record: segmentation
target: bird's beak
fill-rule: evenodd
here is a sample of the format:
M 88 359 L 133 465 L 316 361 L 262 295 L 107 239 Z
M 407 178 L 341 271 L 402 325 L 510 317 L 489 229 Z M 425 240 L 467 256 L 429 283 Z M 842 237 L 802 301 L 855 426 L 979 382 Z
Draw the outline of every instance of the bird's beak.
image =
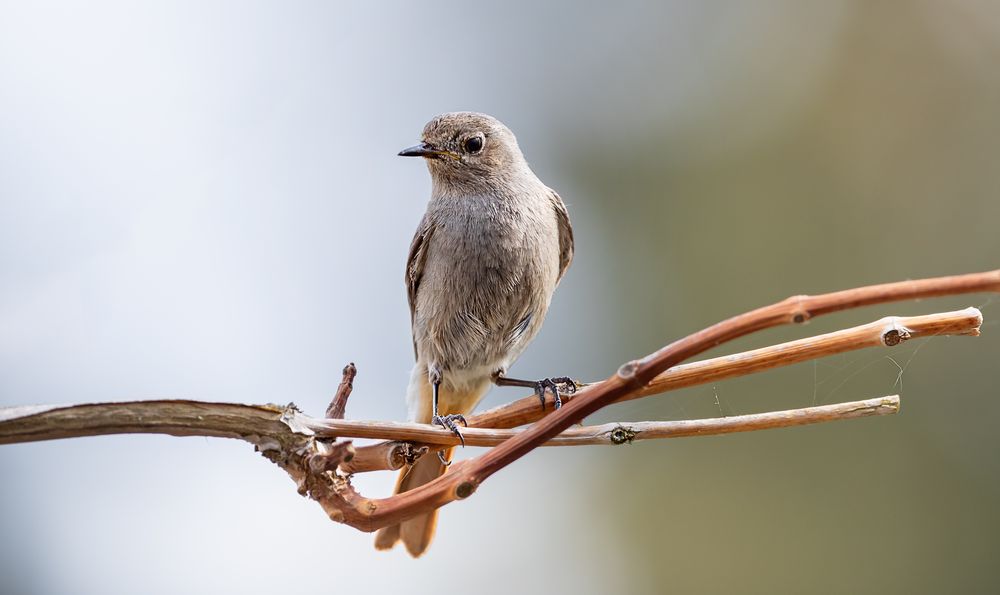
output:
M 399 156 L 412 157 L 438 158 L 447 157 L 457 158 L 457 155 L 449 151 L 439 149 L 428 143 L 424 142 L 404 149 L 398 153 Z

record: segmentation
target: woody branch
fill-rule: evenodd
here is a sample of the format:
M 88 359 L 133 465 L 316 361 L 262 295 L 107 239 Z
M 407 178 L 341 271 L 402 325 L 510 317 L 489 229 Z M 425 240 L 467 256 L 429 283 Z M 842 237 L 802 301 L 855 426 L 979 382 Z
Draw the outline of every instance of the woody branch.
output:
M 586 416 L 614 402 L 714 380 L 752 373 L 763 369 L 873 345 L 892 345 L 910 338 L 942 334 L 977 335 L 981 318 L 975 309 L 918 317 L 883 319 L 864 326 L 740 354 L 677 367 L 672 366 L 711 347 L 755 331 L 853 307 L 933 296 L 1000 290 L 1000 270 L 982 273 L 878 285 L 815 296 L 796 296 L 722 322 L 669 345 L 645 358 L 627 363 L 611 378 L 584 388 L 561 408 L 524 431 L 504 429 L 535 419 L 539 401 L 533 399 L 534 411 L 527 410 L 527 399 L 469 418 L 474 426 L 465 433 L 470 444 L 501 444 L 478 458 L 454 464 L 451 472 L 420 488 L 385 499 L 366 499 L 352 488 L 349 476 L 337 471 L 391 468 L 399 462 L 418 455 L 427 448 L 394 441 L 357 450 L 348 442 L 333 442 L 334 437 L 369 437 L 411 441 L 427 444 L 450 444 L 455 439 L 448 432 L 426 426 L 309 418 L 292 408 L 178 401 L 156 401 L 65 406 L 0 409 L 0 444 L 110 433 L 145 432 L 242 438 L 255 444 L 264 455 L 284 468 L 298 484 L 300 492 L 317 500 L 331 518 L 369 532 L 470 495 L 486 478 L 539 445 L 616 441 L 750 430 L 894 412 L 899 408 L 896 396 L 791 411 L 682 422 L 644 422 L 565 430 Z M 351 381 L 345 368 L 345 379 L 337 393 L 342 396 L 338 413 L 350 392 Z

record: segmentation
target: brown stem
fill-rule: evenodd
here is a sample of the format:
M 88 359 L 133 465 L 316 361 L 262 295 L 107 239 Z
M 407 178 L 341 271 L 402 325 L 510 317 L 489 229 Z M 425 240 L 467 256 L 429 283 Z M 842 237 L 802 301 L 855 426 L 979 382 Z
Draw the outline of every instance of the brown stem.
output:
M 278 442 L 284 445 L 300 442 L 311 446 L 304 459 L 312 473 L 340 470 L 349 473 L 379 469 L 392 470 L 400 468 L 427 452 L 427 446 L 415 450 L 407 441 L 385 442 L 379 458 L 370 449 L 365 457 L 359 459 L 349 441 L 330 442 L 325 439 L 346 437 L 391 437 L 440 445 L 457 445 L 459 441 L 451 431 L 427 424 L 314 419 L 292 408 L 178 400 L 160 400 L 69 405 L 26 410 L 0 409 L 0 444 L 123 433 L 149 433 L 240 438 L 256 445 L 263 451 L 276 450 Z M 656 422 L 620 422 L 567 429 L 542 446 L 614 445 L 632 441 L 751 431 L 894 413 L 898 411 L 899 397 L 894 395 L 874 399 L 782 411 L 695 420 Z M 463 434 L 468 446 L 495 446 L 526 431 L 522 429 L 468 428 Z
M 899 409 L 899 396 L 892 395 L 872 399 L 771 412 L 692 420 L 645 422 L 617 422 L 593 426 L 574 427 L 565 430 L 540 446 L 550 447 L 594 445 L 614 445 L 644 440 L 723 434 L 804 425 L 836 420 L 896 413 Z M 321 420 L 314 420 L 317 436 L 329 433 L 339 436 L 368 434 L 391 435 L 401 439 L 405 437 L 414 438 L 426 443 L 458 445 L 459 441 L 451 431 L 422 424 L 397 424 L 391 427 L 381 424 L 367 428 L 352 425 L 348 422 L 334 424 Z M 462 430 L 466 446 L 496 446 L 527 431 L 523 429 L 503 429 L 470 428 Z

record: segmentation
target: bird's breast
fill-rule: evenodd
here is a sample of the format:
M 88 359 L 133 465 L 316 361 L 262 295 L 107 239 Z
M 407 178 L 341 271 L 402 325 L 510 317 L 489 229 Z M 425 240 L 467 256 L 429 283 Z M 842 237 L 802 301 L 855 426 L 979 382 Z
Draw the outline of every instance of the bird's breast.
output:
M 419 357 L 445 367 L 460 368 L 502 366 L 518 355 L 540 326 L 556 283 L 558 271 L 558 238 L 554 214 L 546 218 L 543 211 L 529 205 L 470 200 L 440 215 L 428 251 L 424 273 L 418 292 L 414 330 Z

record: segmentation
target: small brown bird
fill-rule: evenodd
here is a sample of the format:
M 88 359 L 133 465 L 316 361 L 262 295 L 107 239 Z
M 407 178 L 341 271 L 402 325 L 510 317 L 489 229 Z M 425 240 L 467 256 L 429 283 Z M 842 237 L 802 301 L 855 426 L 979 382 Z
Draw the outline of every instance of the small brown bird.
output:
M 398 155 L 424 157 L 432 178 L 431 200 L 411 244 L 405 275 L 416 360 L 407 394 L 411 421 L 439 424 L 462 436 L 455 422 L 466 423 L 463 415 L 472 411 L 491 385 L 532 387 L 544 402 L 544 390 L 551 390 L 559 407 L 559 387 L 572 392 L 576 385 L 566 376 L 533 381 L 506 378 L 507 370 L 539 331 L 554 291 L 573 257 L 573 234 L 566 208 L 558 194 L 543 184 L 530 169 L 511 130 L 489 115 L 467 112 L 441 114 L 424 127 L 421 144 L 402 150 Z M 401 539 L 411 555 L 418 556 L 426 550 L 434 534 L 437 511 L 379 530 L 375 543 L 377 549 L 388 549 Z M 451 453 L 450 447 L 434 456 L 425 456 L 401 472 L 395 493 L 409 491 L 445 473 Z

